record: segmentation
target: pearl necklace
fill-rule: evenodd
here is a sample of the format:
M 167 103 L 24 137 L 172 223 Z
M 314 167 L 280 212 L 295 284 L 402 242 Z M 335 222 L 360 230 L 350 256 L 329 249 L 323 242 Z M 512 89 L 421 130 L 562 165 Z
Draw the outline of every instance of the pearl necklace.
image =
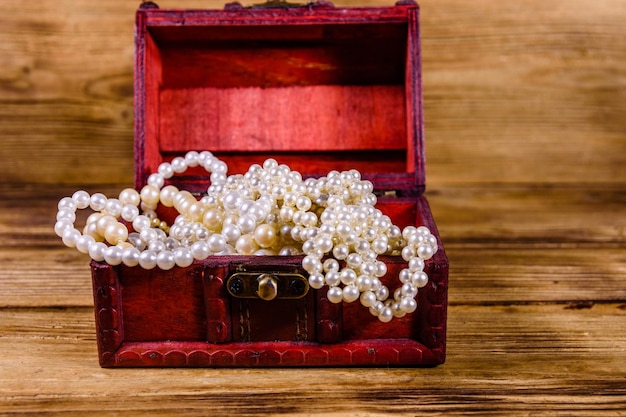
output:
M 402 230 L 377 208 L 372 182 L 362 180 L 359 171 L 330 171 L 326 177 L 302 179 L 302 175 L 269 158 L 261 165 L 254 164 L 245 174 L 227 176 L 227 165 L 207 151 L 202 152 L 190 151 L 186 155 L 161 164 L 140 192 L 129 188 L 122 191 L 116 199 L 97 193 L 91 195 L 82 190 L 60 200 L 54 230 L 66 246 L 73 247 L 95 260 L 113 265 L 139 266 L 146 269 L 159 268 L 166 271 L 176 266 L 184 268 L 213 255 L 229 254 L 278 256 L 303 255 L 302 268 L 309 273 L 309 285 L 316 290 L 328 285 L 327 298 L 332 303 L 353 302 L 357 300 L 382 322 L 414 312 L 417 307 L 416 294 L 429 281 L 424 269 L 424 261 L 429 259 L 437 252 L 437 240 L 425 226 L 407 226 Z M 210 174 L 211 183 L 206 194 L 199 200 L 190 193 L 170 185 L 165 186 L 165 180 L 194 166 L 203 166 Z M 379 281 L 387 272 L 386 264 L 377 259 L 378 255 L 399 255 L 409 264 L 398 273 L 401 284 L 390 299 L 390 290 Z M 170 226 L 159 219 L 156 212 L 158 204 L 174 208 L 179 214 Z M 88 217 L 82 233 L 74 227 L 77 210 L 87 208 L 95 211 Z

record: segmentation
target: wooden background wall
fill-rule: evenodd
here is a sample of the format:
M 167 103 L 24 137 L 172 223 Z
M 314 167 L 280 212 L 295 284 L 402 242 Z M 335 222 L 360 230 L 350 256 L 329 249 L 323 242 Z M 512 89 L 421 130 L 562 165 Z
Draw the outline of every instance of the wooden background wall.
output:
M 536 184 L 625 183 L 626 175 L 626 2 L 622 0 L 421 0 L 428 185 L 432 188 L 468 184 Z M 0 13 L 0 184 L 58 183 L 132 183 L 133 55 L 134 12 L 140 1 L 124 0 L 1 0 Z M 161 0 L 160 7 L 221 7 L 225 1 L 207 0 Z M 393 1 L 371 0 L 340 0 L 335 5 L 390 5 Z

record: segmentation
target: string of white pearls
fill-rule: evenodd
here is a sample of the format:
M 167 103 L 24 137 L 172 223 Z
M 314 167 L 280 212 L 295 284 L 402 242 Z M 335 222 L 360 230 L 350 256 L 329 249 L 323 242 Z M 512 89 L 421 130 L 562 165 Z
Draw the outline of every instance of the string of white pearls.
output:
M 140 266 L 147 269 L 158 267 L 164 270 L 189 266 L 194 260 L 202 260 L 212 255 L 238 254 L 245 255 L 303 255 L 302 268 L 308 272 L 310 286 L 316 290 L 328 285 L 327 299 L 334 303 L 359 301 L 384 323 L 415 311 L 417 291 L 428 283 L 428 277 L 424 271 L 424 262 L 437 252 L 437 240 L 426 227 L 409 226 L 402 230 L 393 224 L 390 218 L 374 207 L 376 200 L 371 182 L 362 180 L 359 171 L 332 171 L 325 177 L 303 179 L 299 173 L 271 159 L 266 160 L 263 165 L 252 165 L 245 174 L 227 176 L 227 165 L 208 152 L 192 152 L 161 164 L 139 193 L 132 189 L 124 189 L 117 199 L 108 199 L 100 193 L 91 195 L 82 190 L 60 200 L 55 231 L 67 246 L 74 247 L 97 261 L 104 261 L 112 265 Z M 198 164 L 210 172 L 211 183 L 206 194 L 199 200 L 190 193 L 164 183 L 172 176 Z M 400 273 L 401 286 L 392 293 L 379 280 L 387 274 L 387 265 L 378 259 L 379 255 L 399 255 L 409 264 Z M 156 209 L 159 204 L 176 209 L 179 214 L 171 226 L 157 219 Z M 74 228 L 77 210 L 90 208 L 95 212 L 88 218 L 82 233 Z

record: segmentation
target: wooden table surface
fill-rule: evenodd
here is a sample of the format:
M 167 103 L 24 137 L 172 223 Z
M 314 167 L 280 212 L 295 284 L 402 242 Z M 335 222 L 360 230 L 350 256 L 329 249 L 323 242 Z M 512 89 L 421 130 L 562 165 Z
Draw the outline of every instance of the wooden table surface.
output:
M 88 259 L 64 246 L 52 231 L 57 200 L 79 188 L 111 194 L 132 183 L 132 33 L 134 2 L 77 0 L 5 1 L 0 4 L 0 257 L 0 415 L 153 415 L 408 415 L 626 415 L 626 116 L 626 1 L 565 0 L 494 1 L 427 0 L 421 1 L 427 154 L 427 193 L 451 264 L 448 321 L 447 363 L 434 368 L 278 369 L 103 369 L 98 367 Z M 215 7 L 222 4 L 214 0 L 178 2 L 164 0 L 160 6 Z M 370 5 L 386 3 L 345 1 L 336 5 Z

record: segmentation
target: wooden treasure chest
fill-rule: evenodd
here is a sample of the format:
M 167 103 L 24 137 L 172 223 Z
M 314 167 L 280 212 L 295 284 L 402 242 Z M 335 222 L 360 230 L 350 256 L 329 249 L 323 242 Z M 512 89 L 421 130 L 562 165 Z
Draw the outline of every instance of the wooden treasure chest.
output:
M 399 228 L 426 226 L 436 239 L 436 254 L 423 262 L 428 281 L 417 293 L 415 310 L 384 322 L 361 303 L 334 300 L 327 285 L 312 285 L 311 272 L 303 266 L 304 253 L 219 254 L 168 269 L 110 264 L 104 261 L 91 261 L 99 358 L 102 367 L 430 366 L 445 362 L 448 262 L 425 196 L 425 166 L 420 62 L 419 9 L 415 3 L 403 1 L 388 8 L 339 8 L 325 2 L 296 6 L 282 3 L 245 7 L 233 2 L 221 10 L 166 10 L 145 2 L 136 14 L 135 109 L 135 175 L 137 191 L 149 183 L 151 174 L 173 166 L 191 152 L 198 157 L 204 149 L 228 166 L 228 175 L 243 176 L 251 166 L 261 167 L 270 158 L 300 174 L 304 180 L 356 169 L 373 187 L 377 209 Z M 165 183 L 190 192 L 199 201 L 214 179 L 201 167 L 191 163 L 184 173 L 166 176 Z M 403 286 L 399 279 L 408 263 L 397 251 L 377 256 L 386 268 L 378 280 L 392 291 Z M 174 222 L 173 208 L 158 207 L 160 220 Z M 350 260 L 340 258 L 329 263 L 343 268 Z

